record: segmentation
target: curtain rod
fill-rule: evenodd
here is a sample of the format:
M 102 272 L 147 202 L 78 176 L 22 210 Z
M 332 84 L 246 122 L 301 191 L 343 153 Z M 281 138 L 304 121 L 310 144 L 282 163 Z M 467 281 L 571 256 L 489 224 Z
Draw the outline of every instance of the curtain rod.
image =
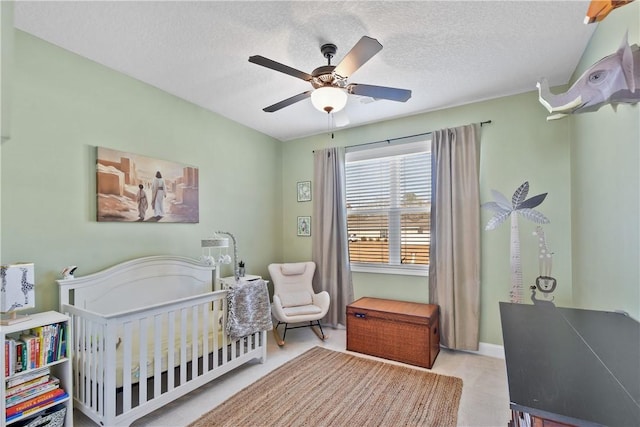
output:
M 389 143 L 393 141 L 410 138 L 429 135 L 433 133 L 433 131 L 411 135 L 401 137 L 393 138 L 377 141 L 351 145 L 344 147 L 346 148 L 360 146 L 370 145 L 375 144 L 379 144 L 385 142 Z M 486 121 L 482 121 L 479 123 L 481 127 L 486 124 L 490 124 L 492 123 L 491 119 Z

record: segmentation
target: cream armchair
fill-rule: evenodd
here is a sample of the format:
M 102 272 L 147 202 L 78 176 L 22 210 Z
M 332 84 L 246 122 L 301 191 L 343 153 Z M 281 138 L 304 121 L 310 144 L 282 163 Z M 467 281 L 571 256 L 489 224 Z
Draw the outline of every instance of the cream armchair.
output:
M 274 287 L 274 294 L 271 309 L 273 317 L 278 321 L 273 330 L 274 336 L 279 346 L 284 345 L 287 330 L 304 327 L 310 327 L 322 341 L 326 338 L 322 330 L 320 319 L 324 317 L 328 311 L 330 304 L 329 294 L 325 291 L 316 294 L 313 289 L 312 282 L 316 267 L 314 261 L 296 263 L 270 264 L 268 268 Z M 277 328 L 281 324 L 285 325 L 284 332 L 281 339 Z M 289 326 L 289 324 L 303 323 L 308 321 L 308 325 Z

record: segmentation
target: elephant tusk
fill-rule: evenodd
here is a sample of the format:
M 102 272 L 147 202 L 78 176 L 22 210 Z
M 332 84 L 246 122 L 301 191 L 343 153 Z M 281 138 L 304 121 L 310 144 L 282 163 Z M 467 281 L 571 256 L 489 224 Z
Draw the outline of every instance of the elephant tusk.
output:
M 543 88 L 541 82 L 536 82 L 536 87 L 538 88 L 539 94 L 539 102 L 550 112 L 552 112 L 552 107 L 543 97 Z M 549 93 L 548 84 L 546 84 L 546 80 L 543 82 L 545 83 L 544 90 L 548 95 Z
M 565 117 L 569 115 L 567 114 L 559 113 L 557 114 L 551 115 L 546 118 L 547 121 L 557 120 Z
M 557 106 L 552 105 L 552 103 L 556 103 L 560 98 L 561 100 L 561 95 L 555 95 L 550 92 L 546 79 L 543 79 L 535 84 L 538 89 L 539 95 L 539 101 L 550 113 L 559 112 L 569 111 L 574 109 L 582 104 L 582 98 L 579 94 L 578 97 L 571 101 L 563 105 Z
M 548 111 L 551 112 L 559 112 L 571 110 L 583 104 L 581 95 L 580 94 L 577 98 L 572 101 L 571 101 L 566 104 L 559 106 L 553 107 Z

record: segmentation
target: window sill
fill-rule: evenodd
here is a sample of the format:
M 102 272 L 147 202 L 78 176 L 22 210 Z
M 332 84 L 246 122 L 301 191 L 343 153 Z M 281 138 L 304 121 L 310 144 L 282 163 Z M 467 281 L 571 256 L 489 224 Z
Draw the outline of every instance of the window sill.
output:
M 416 268 L 408 267 L 381 266 L 369 265 L 357 265 L 351 264 L 350 267 L 352 272 L 363 273 L 385 274 L 400 275 L 415 276 L 428 277 L 428 267 L 420 267 Z

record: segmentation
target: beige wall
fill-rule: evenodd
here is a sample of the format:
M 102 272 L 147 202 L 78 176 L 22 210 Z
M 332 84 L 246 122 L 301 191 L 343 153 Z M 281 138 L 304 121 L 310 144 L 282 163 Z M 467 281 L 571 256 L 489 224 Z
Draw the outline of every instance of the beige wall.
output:
M 266 265 L 280 256 L 280 223 L 281 143 L 257 132 L 24 33 L 16 30 L 12 138 L 2 145 L 1 189 L 2 193 L 2 262 L 33 261 L 36 266 L 36 301 L 38 310 L 57 309 L 57 288 L 55 281 L 64 266 L 78 265 L 77 275 L 85 275 L 125 260 L 146 255 L 167 254 L 195 257 L 201 256 L 200 239 L 209 236 L 217 229 L 233 232 L 238 239 L 239 255 L 246 262 L 249 273 L 266 274 Z M 200 219 L 199 224 L 124 223 L 96 222 L 96 146 L 111 148 L 199 167 Z M 232 274 L 227 268 L 222 274 Z
M 578 115 L 571 118 L 571 172 L 573 216 L 572 220 L 573 252 L 573 277 L 575 302 L 578 306 L 604 310 L 623 310 L 640 319 L 640 144 L 640 105 L 619 105 L 616 113 L 609 105 L 593 113 Z M 583 56 L 575 74 L 576 79 L 590 66 L 602 58 L 616 51 L 626 31 L 629 31 L 629 44 L 640 44 L 640 2 L 634 2 L 612 12 L 599 26 Z

